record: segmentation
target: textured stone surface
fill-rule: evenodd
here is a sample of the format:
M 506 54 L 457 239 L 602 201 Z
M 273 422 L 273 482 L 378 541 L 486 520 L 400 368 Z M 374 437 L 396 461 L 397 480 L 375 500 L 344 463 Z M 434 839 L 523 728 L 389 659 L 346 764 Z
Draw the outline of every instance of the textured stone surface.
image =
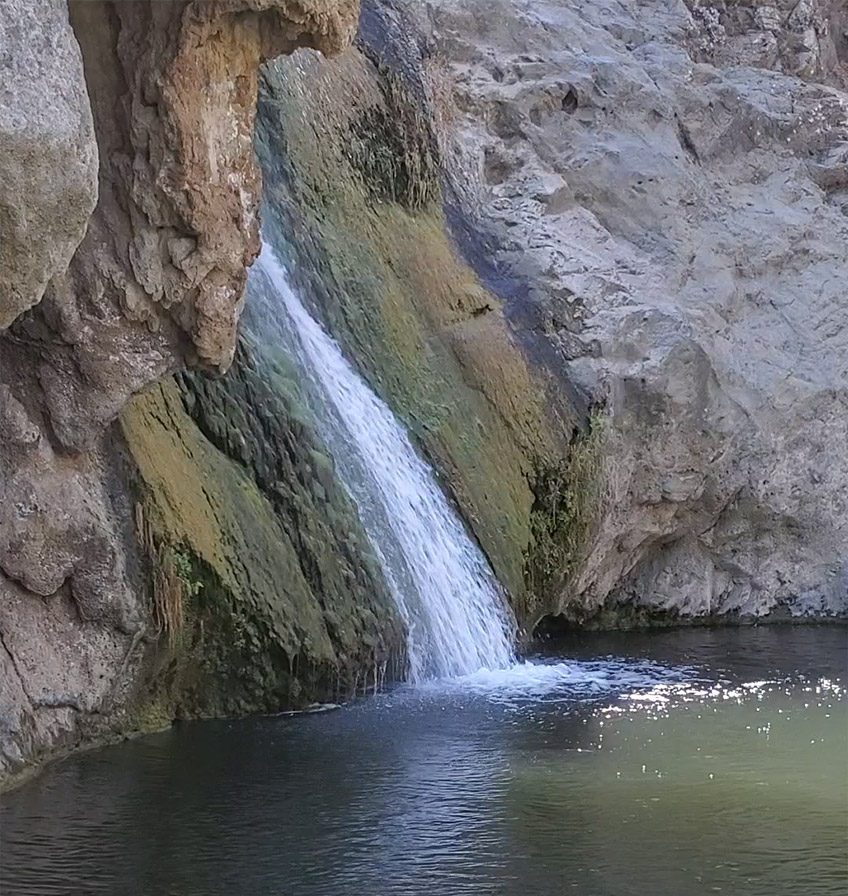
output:
M 45 599 L 35 599 L 30 591 L 3 577 L 0 584 L 0 779 L 46 751 L 56 751 L 77 746 L 93 736 L 102 736 L 111 715 L 125 705 L 133 689 L 141 658 L 136 639 L 126 637 L 120 629 L 94 620 L 81 620 L 75 600 L 65 587 Z
M 690 46 L 696 59 L 722 65 L 748 65 L 777 70 L 809 80 L 829 82 L 835 86 L 848 87 L 848 8 L 842 0 L 776 0 L 772 2 L 712 0 L 686 0 L 697 28 Z
M 71 21 L 81 46 L 101 158 L 99 202 L 84 241 L 66 277 L 54 283 L 42 312 L 20 328 L 34 339 L 59 341 L 64 349 L 51 351 L 37 369 L 53 431 L 63 446 L 77 450 L 88 448 L 131 395 L 186 362 L 224 371 L 232 361 L 247 269 L 258 251 L 259 176 L 251 153 L 259 64 L 265 57 L 304 45 L 337 52 L 352 35 L 356 17 L 356 5 L 316 0 L 307 4 L 250 0 L 223 2 L 110 3 L 71 0 Z
M 83 78 L 80 51 L 68 21 L 67 4 L 62 0 L 1 0 L 0 5 L 0 330 L 5 329 L 21 312 L 39 302 L 50 277 L 65 270 L 82 237 L 97 196 L 97 152 L 90 108 Z
M 0 356 L 0 634 L 6 671 L 0 707 L 0 775 L 37 757 L 137 723 L 120 713 L 152 671 L 144 666 L 158 643 L 148 601 L 152 565 L 137 543 L 132 464 L 109 426 L 131 396 L 187 363 L 224 371 L 232 360 L 247 268 L 258 250 L 259 178 L 251 147 L 260 60 L 304 45 L 334 53 L 353 37 L 357 5 L 333 0 L 222 0 L 218 2 L 14 2 L 3 0 L 0 15 L 0 331 Z M 92 212 L 99 151 L 99 188 Z
M 618 601 L 685 614 L 765 613 L 786 602 L 795 611 L 846 609 L 845 566 L 848 552 L 848 307 L 844 298 L 848 259 L 848 95 L 835 88 L 845 69 L 842 3 L 745 4 L 579 1 L 527 5 L 500 0 L 436 0 L 420 16 L 448 65 L 459 110 L 454 166 L 475 189 L 466 189 L 501 242 L 500 262 L 546 287 L 548 297 L 527 299 L 547 321 L 567 374 L 608 405 L 606 500 L 599 506 L 596 533 L 584 547 L 582 568 L 561 591 L 552 608 L 580 617 Z M 755 18 L 775 40 L 774 54 L 751 57 L 749 44 Z M 817 43 L 805 57 L 802 21 L 812 23 Z

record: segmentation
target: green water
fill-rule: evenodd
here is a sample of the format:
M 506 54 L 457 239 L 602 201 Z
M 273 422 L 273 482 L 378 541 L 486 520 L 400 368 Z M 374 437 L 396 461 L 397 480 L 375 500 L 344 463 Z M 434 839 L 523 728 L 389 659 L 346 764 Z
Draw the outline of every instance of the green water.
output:
M 185 725 L 145 739 L 77 756 L 4 798 L 0 831 L 0 892 L 7 894 L 85 894 L 369 896 L 520 896 L 693 896 L 716 893 L 750 896 L 842 896 L 848 892 L 848 702 L 846 698 L 846 628 L 837 627 L 683 631 L 580 639 L 551 645 L 544 655 L 506 672 L 483 673 L 449 684 L 391 692 L 336 711 L 308 716 Z
M 554 748 L 514 761 L 508 799 L 513 809 L 516 836 L 550 873 L 558 862 L 565 872 L 561 882 L 582 893 L 845 893 L 848 882 L 848 737 L 842 689 L 819 683 L 766 683 L 748 688 L 695 688 L 660 686 L 648 695 L 600 709 L 587 720 L 586 739 L 578 757 Z M 568 831 L 568 862 L 562 862 L 563 832 Z

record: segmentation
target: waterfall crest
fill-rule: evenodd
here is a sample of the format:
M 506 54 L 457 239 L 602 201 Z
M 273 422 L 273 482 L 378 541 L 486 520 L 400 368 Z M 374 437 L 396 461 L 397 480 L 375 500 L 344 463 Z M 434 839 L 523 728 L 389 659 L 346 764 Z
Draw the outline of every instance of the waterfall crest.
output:
M 338 344 L 322 329 L 291 288 L 287 272 L 274 255 L 272 247 L 263 243 L 262 253 L 249 274 L 254 312 L 260 315 L 263 339 L 279 339 L 296 359 L 305 379 L 305 391 L 322 437 L 333 456 L 338 473 L 356 503 L 366 532 L 379 560 L 400 613 L 408 628 L 408 651 L 411 681 L 466 675 L 484 669 L 501 669 L 512 664 L 514 622 L 504 595 L 479 547 L 474 543 L 425 462 L 416 453 L 407 434 L 385 403 L 375 395 L 344 357 Z

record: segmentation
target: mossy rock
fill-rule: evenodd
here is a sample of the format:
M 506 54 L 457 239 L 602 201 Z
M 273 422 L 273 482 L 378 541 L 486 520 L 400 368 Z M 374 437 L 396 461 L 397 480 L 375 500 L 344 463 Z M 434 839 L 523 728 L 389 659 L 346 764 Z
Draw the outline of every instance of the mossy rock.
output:
M 302 298 L 321 319 L 377 393 L 392 407 L 436 470 L 523 617 L 562 576 L 538 572 L 554 558 L 549 536 L 556 527 L 542 518 L 550 508 L 542 493 L 549 484 L 545 471 L 566 469 L 577 421 L 565 402 L 551 402 L 556 386 L 547 372 L 529 361 L 505 318 L 502 301 L 486 288 L 456 248 L 445 219 L 433 170 L 439 168 L 437 122 L 423 94 L 390 68 L 358 49 L 335 59 L 281 59 L 268 66 L 262 79 L 256 140 L 266 191 L 265 234 L 284 255 Z
M 228 715 L 279 709 L 348 694 L 367 672 L 394 664 L 403 653 L 403 630 L 379 569 L 361 531 L 356 513 L 310 430 L 265 383 L 243 345 L 230 378 L 214 380 L 189 373 L 136 397 L 121 416 L 122 431 L 141 480 L 142 505 L 138 516 L 144 520 L 151 567 L 169 556 L 181 559 L 174 564 L 181 587 L 179 638 L 161 636 L 150 663 L 149 713 L 184 717 Z

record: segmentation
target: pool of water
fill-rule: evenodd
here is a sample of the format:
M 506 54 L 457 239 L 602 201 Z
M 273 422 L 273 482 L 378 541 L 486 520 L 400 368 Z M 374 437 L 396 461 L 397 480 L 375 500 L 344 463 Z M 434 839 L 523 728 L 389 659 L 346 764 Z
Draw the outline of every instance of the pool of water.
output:
M 722 893 L 738 896 L 845 896 L 848 881 L 848 631 L 844 627 L 766 627 L 594 636 L 549 644 L 544 654 L 507 672 L 483 673 L 448 684 L 399 689 L 341 709 L 313 715 L 192 724 L 69 759 L 3 799 L 0 829 L 0 892 L 7 894 L 144 894 L 148 896 L 384 896 L 519 896 L 687 896 Z

